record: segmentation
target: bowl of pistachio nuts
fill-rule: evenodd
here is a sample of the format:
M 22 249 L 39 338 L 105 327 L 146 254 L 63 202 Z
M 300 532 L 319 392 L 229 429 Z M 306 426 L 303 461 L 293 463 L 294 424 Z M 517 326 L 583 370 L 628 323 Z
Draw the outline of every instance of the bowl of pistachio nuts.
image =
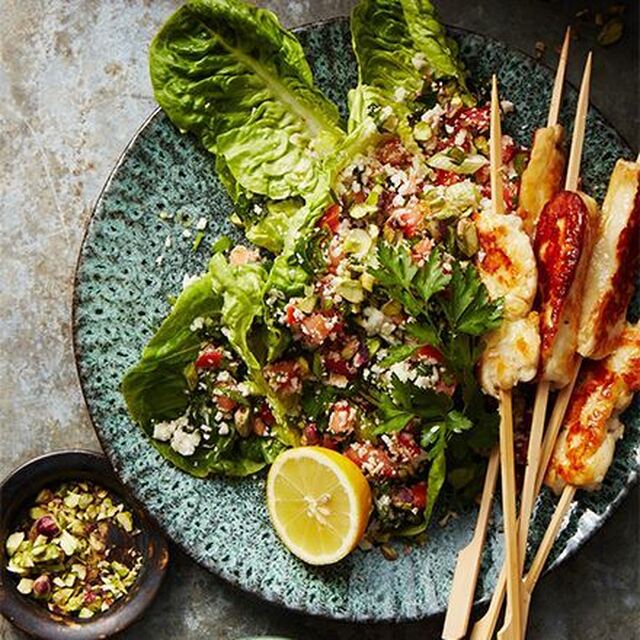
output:
M 85 640 L 108 637 L 124 629 L 140 617 L 156 595 L 166 571 L 168 556 L 167 543 L 140 505 L 127 494 L 103 455 L 91 451 L 74 450 L 51 453 L 34 459 L 12 472 L 0 485 L 0 612 L 12 623 L 32 636 L 47 639 Z

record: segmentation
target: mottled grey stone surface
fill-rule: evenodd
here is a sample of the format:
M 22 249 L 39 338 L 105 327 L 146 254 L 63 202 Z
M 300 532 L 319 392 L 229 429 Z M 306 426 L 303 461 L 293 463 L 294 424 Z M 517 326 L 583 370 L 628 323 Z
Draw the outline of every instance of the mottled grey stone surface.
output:
M 70 335 L 70 299 L 75 260 L 90 207 L 119 152 L 154 105 L 147 76 L 146 49 L 151 36 L 179 2 L 73 0 L 69 1 L 0 0 L 0 449 L 0 477 L 15 465 L 45 451 L 75 446 L 99 448 L 86 415 L 74 367 Z M 638 491 L 636 487 L 606 527 L 571 560 L 542 581 L 534 599 L 530 638 L 549 640 L 632 640 L 640 636 Z M 174 550 L 171 572 L 156 603 L 142 622 L 124 636 L 128 638 L 235 638 L 255 634 L 285 635 L 292 638 L 411 639 L 439 637 L 441 621 L 395 626 L 356 626 L 316 620 L 289 613 L 234 590 Z M 540 39 L 551 49 L 560 42 L 566 21 L 585 5 L 606 6 L 605 2 L 576 2 L 440 0 L 439 4 L 444 21 L 495 36 L 529 53 Z M 628 2 L 634 7 L 626 18 L 627 30 L 621 43 L 607 50 L 596 47 L 592 99 L 634 148 L 638 148 L 638 2 Z M 261 3 L 276 9 L 288 26 L 349 12 L 352 0 L 273 0 Z M 578 82 L 585 51 L 594 45 L 594 29 L 585 28 L 573 48 L 568 77 Z M 6 640 L 23 637 L 0 620 L 0 639 Z

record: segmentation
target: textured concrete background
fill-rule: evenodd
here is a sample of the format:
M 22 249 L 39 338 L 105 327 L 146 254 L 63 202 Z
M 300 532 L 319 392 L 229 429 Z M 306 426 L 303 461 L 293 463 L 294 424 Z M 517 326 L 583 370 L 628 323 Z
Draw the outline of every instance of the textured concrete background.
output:
M 147 48 L 150 38 L 179 1 L 0 0 L 0 421 L 0 477 L 17 464 L 46 451 L 75 446 L 98 447 L 82 401 L 74 366 L 70 335 L 70 305 L 74 263 L 90 207 L 119 152 L 154 105 L 147 75 Z M 637 487 L 603 530 L 564 566 L 542 581 L 534 599 L 530 638 L 550 640 L 632 640 L 640 637 L 638 492 Z M 175 550 L 168 579 L 147 617 L 122 637 L 146 639 L 236 638 L 262 634 L 318 638 L 408 640 L 439 637 L 440 619 L 418 625 L 358 626 L 320 621 L 293 614 L 252 599 L 205 572 Z M 550 63 L 567 21 L 583 6 L 604 7 L 610 2 L 579 2 L 439 0 L 444 21 L 492 35 L 531 53 L 539 40 L 548 44 Z M 596 46 L 592 98 L 634 148 L 638 148 L 638 2 L 629 0 L 625 35 L 619 44 L 606 50 Z M 352 0 L 273 0 L 260 3 L 275 9 L 289 26 L 348 13 Z M 577 83 L 586 50 L 594 45 L 595 27 L 584 28 L 572 51 L 568 78 Z M 23 637 L 0 619 L 1 640 Z

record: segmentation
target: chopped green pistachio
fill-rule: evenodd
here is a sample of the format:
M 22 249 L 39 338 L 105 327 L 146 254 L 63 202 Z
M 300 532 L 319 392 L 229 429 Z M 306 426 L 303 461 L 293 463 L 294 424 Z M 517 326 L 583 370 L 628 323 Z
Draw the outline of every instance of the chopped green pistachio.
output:
M 47 510 L 41 507 L 37 506 L 36 507 L 32 507 L 29 512 L 30 517 L 34 520 L 36 520 L 48 514 Z
M 112 567 L 117 573 L 120 577 L 125 577 L 129 572 L 129 568 L 122 564 L 114 560 L 111 564 Z
M 355 255 L 356 257 L 363 258 L 371 250 L 372 244 L 372 239 L 366 231 L 362 229 L 357 228 L 349 231 L 345 238 L 343 246 L 345 253 Z
M 8 536 L 5 544 L 7 552 L 10 557 L 14 555 L 18 549 L 25 538 L 25 533 L 20 531 L 21 532 L 15 532 Z
M 52 596 L 52 600 L 56 605 L 61 606 L 65 604 L 71 596 L 73 592 L 73 588 L 61 588 L 53 592 Z
M 364 289 L 369 292 L 373 291 L 373 286 L 375 282 L 375 278 L 367 272 L 361 273 L 360 280 L 361 284 Z
M 70 508 L 74 508 L 79 505 L 80 496 L 74 493 L 70 493 L 65 496 L 64 501 L 65 506 Z
M 87 618 L 101 611 L 106 611 L 119 598 L 126 594 L 137 578 L 142 564 L 140 556 L 134 547 L 126 547 L 126 556 L 134 562 L 129 566 L 109 559 L 112 544 L 107 533 L 111 527 L 117 527 L 124 533 L 136 535 L 132 514 L 105 490 L 90 483 L 71 482 L 63 484 L 54 492 L 49 489 L 42 490 L 38 495 L 39 503 L 27 510 L 20 529 L 8 536 L 5 544 L 9 560 L 6 569 L 22 578 L 15 585 L 19 591 L 34 598 L 54 612 Z M 109 523 L 98 525 L 98 520 Z
M 17 563 L 16 559 L 12 558 L 7 565 L 7 571 L 21 575 L 27 572 L 26 568 Z
M 21 578 L 17 586 L 17 590 L 22 594 L 26 595 L 32 592 L 33 585 L 34 581 L 28 578 Z
M 433 135 L 433 130 L 427 122 L 420 121 L 413 127 L 413 132 L 414 138 L 418 141 L 426 141 L 430 139 Z
M 301 311 L 305 313 L 310 313 L 313 311 L 318 300 L 318 297 L 315 295 L 309 295 L 296 303 L 297 308 Z
M 77 540 L 73 535 L 64 530 L 60 536 L 59 542 L 60 546 L 63 550 L 67 556 L 71 556 L 75 551 L 78 545 Z
M 82 564 L 75 563 L 71 565 L 72 572 L 73 570 L 80 580 L 84 580 L 86 576 L 87 571 L 85 566 Z
M 336 288 L 336 292 L 348 301 L 357 304 L 364 300 L 364 294 L 362 286 L 360 282 L 348 279 L 345 279 L 338 284 Z

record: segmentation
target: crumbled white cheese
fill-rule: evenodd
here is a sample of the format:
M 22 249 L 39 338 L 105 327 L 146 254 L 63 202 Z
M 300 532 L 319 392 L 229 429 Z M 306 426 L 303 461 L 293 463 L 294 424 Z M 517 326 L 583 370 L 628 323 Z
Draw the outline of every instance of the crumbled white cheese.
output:
M 192 322 L 190 326 L 190 331 L 195 332 L 203 328 L 204 326 L 204 318 L 200 316 L 195 318 Z
M 227 436 L 230 432 L 229 426 L 227 423 L 223 423 L 219 426 L 218 430 L 218 434 L 222 436 Z
M 183 456 L 190 456 L 194 454 L 201 441 L 201 435 L 198 430 L 191 432 L 184 431 L 184 430 L 180 428 L 175 430 L 172 436 L 170 447 Z
M 167 441 L 171 439 L 176 430 L 181 430 L 188 425 L 188 420 L 186 416 L 182 416 L 174 420 L 159 422 L 154 425 L 153 438 L 162 441 Z
M 510 101 L 506 100 L 502 100 L 500 103 L 501 108 L 504 114 L 507 114 L 514 111 L 514 104 Z
M 201 231 L 205 230 L 208 224 L 208 220 L 204 217 L 200 217 L 195 226 L 197 230 Z

